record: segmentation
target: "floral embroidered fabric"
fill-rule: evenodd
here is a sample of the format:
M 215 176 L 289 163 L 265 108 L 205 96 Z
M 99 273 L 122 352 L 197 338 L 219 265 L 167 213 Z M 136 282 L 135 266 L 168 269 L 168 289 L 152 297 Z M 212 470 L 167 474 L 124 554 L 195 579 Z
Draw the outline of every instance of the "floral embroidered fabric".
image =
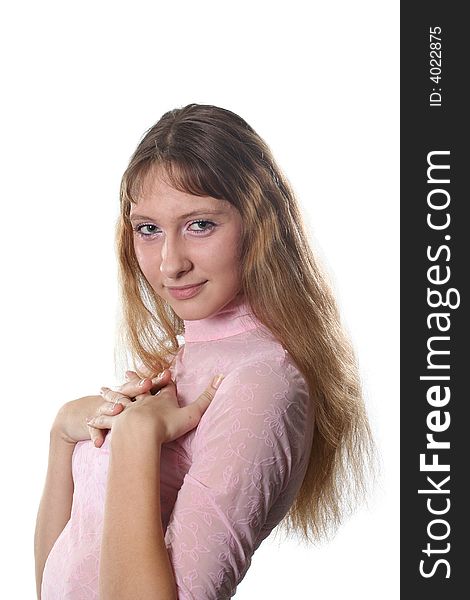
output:
M 172 365 L 172 374 L 177 386 L 177 395 L 180 406 L 190 404 L 206 388 L 215 374 L 223 373 L 225 377 L 208 409 L 195 429 L 177 440 L 163 445 L 161 455 L 161 506 L 166 545 L 175 574 L 179 600 L 220 600 L 232 597 L 250 565 L 254 551 L 286 514 L 300 487 L 307 467 L 313 435 L 313 412 L 305 380 L 284 348 L 255 317 L 242 299 L 235 299 L 216 315 L 206 319 L 185 322 L 185 343 L 180 349 Z M 43 574 L 42 600 L 94 600 L 99 598 L 98 576 L 111 430 L 100 450 L 89 441 L 77 442 L 72 459 L 74 492 L 71 516 L 48 556 Z

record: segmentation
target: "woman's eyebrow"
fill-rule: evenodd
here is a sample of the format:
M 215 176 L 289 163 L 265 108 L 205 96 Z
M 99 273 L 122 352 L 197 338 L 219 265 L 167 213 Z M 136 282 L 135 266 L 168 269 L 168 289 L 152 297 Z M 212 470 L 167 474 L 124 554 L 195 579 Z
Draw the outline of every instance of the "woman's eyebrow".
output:
M 202 214 L 213 215 L 225 214 L 225 210 L 210 209 L 206 209 L 202 208 L 202 209 L 195 210 L 185 214 L 175 217 L 175 220 L 180 220 Z M 148 220 L 156 220 L 152 217 L 133 213 L 129 215 L 130 220 L 141 220 L 139 219 Z

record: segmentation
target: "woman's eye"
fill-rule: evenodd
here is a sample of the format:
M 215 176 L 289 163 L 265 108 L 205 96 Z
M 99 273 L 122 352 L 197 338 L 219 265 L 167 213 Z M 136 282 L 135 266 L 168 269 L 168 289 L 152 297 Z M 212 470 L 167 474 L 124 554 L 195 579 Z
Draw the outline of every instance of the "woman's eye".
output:
M 134 232 L 141 238 L 153 238 L 161 232 L 161 231 L 156 225 L 148 223 L 149 224 L 142 224 L 138 225 L 134 228 Z M 206 220 L 198 220 L 193 222 L 189 224 L 188 230 L 199 235 L 212 231 L 216 226 L 213 222 Z
M 136 227 L 135 230 L 136 233 L 143 237 L 147 237 L 152 235 L 157 232 L 158 229 L 157 226 L 150 224 L 141 224 Z
M 190 231 L 198 233 L 203 233 L 209 231 L 210 231 L 215 227 L 215 223 L 212 222 L 207 220 L 199 220 L 190 224 Z

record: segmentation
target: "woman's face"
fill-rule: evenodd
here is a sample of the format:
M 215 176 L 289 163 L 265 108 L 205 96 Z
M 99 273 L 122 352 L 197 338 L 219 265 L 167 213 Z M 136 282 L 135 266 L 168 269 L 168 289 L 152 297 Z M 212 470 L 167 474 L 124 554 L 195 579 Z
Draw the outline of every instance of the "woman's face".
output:
M 242 221 L 239 211 L 228 202 L 207 196 L 201 197 L 179 191 L 169 186 L 156 175 L 149 174 L 144 182 L 141 198 L 131 208 L 130 217 L 134 233 L 134 248 L 141 270 L 156 293 L 169 303 L 178 316 L 185 320 L 196 320 L 211 316 L 233 299 L 240 289 L 240 245 L 242 229 Z

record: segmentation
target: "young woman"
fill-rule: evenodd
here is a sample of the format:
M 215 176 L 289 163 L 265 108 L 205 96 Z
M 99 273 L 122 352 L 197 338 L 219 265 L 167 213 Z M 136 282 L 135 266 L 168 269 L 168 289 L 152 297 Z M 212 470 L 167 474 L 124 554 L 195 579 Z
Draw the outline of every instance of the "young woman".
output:
M 35 541 L 37 588 L 42 599 L 220 599 L 232 597 L 250 565 L 254 551 L 278 524 L 310 541 L 333 532 L 362 489 L 372 444 L 352 349 L 343 330 L 334 299 L 309 247 L 297 202 L 267 145 L 240 116 L 216 106 L 192 104 L 169 112 L 144 134 L 123 176 L 117 238 L 123 311 L 121 350 L 132 357 L 134 368 L 118 391 L 102 388 L 102 396 L 89 396 L 64 404 L 52 425 L 48 474 L 38 514 Z

